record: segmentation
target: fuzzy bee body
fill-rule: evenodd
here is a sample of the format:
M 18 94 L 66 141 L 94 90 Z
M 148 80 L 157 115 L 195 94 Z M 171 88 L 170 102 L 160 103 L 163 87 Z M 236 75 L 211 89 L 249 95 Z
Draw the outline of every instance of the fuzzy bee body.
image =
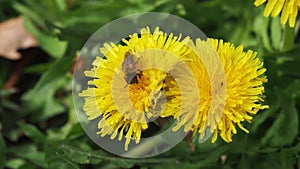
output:
M 141 75 L 141 71 L 136 69 L 136 64 L 138 61 L 133 54 L 129 51 L 125 53 L 124 60 L 122 64 L 122 71 L 123 71 L 125 75 L 124 79 L 125 79 L 127 84 L 131 84 L 138 83 L 138 77 L 142 76 Z

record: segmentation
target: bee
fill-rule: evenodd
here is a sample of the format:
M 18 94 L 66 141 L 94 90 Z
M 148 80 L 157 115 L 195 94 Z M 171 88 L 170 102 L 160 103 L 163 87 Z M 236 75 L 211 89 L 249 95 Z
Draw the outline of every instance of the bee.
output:
M 136 59 L 134 55 L 130 52 L 132 51 L 127 51 L 125 54 L 123 63 L 122 64 L 122 71 L 124 72 L 125 76 L 124 78 L 127 84 L 125 87 L 129 84 L 139 83 L 138 82 L 138 77 L 140 77 L 142 72 L 143 71 L 137 70 L 136 65 L 136 64 L 139 60 L 140 59 Z

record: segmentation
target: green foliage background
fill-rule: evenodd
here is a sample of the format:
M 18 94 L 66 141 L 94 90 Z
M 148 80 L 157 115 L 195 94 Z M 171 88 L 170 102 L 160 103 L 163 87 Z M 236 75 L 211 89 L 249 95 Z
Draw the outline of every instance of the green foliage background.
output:
M 38 57 L 46 57 L 45 61 L 27 66 L 23 73 L 23 78 L 17 86 L 20 90 L 10 89 L 5 91 L 2 87 L 8 78 L 13 63 L 4 59 L 0 59 L 0 122 L 1 126 L 0 143 L 0 168 L 26 169 L 45 168 L 140 168 L 145 169 L 182 168 L 191 169 L 213 168 L 224 169 L 239 168 L 243 169 L 258 168 L 287 169 L 300 168 L 299 112 L 300 108 L 300 66 L 299 25 L 295 30 L 279 24 L 279 18 L 263 18 L 263 6 L 256 8 L 251 0 L 164 0 L 158 1 L 136 0 L 126 0 L 122 1 L 112 0 L 103 1 L 89 0 L 47 0 L 43 1 L 35 0 L 0 0 L 0 21 L 21 15 L 25 20 L 25 26 L 38 40 L 43 51 Z M 103 151 L 88 138 L 77 121 L 72 101 L 71 70 L 72 63 L 77 53 L 92 33 L 105 24 L 119 17 L 134 13 L 147 11 L 164 12 L 176 15 L 186 19 L 196 25 L 209 37 L 223 39 L 237 45 L 243 44 L 246 49 L 256 50 L 264 61 L 269 81 L 266 86 L 266 102 L 270 105 L 270 109 L 258 113 L 255 117 L 252 124 L 245 124 L 250 131 L 250 135 L 239 130 L 232 143 L 228 144 L 219 139 L 214 145 L 209 142 L 202 144 L 197 144 L 194 152 L 190 151 L 188 145 L 184 141 L 168 152 L 157 157 L 142 159 L 124 159 Z M 226 159 L 221 161 L 221 156 Z

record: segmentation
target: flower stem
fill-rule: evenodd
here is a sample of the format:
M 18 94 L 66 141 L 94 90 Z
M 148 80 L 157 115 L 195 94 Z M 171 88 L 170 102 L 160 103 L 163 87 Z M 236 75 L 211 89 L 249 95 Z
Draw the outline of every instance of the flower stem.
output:
M 289 24 L 285 24 L 283 38 L 283 42 L 282 46 L 281 51 L 287 51 L 292 49 L 294 45 L 295 35 L 295 28 L 292 28 L 287 25 Z

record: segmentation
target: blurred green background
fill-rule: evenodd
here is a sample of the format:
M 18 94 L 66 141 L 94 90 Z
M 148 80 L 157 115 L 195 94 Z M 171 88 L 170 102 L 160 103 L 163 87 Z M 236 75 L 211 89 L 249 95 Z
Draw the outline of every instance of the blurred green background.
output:
M 22 15 L 26 29 L 39 41 L 39 47 L 18 50 L 22 55 L 21 59 L 14 61 L 0 57 L 0 168 L 24 169 L 47 168 L 114 168 L 155 169 L 174 168 L 199 169 L 206 168 L 228 169 L 239 168 L 243 169 L 258 168 L 287 169 L 300 168 L 300 144 L 299 135 L 300 85 L 299 81 L 300 75 L 299 19 L 295 29 L 280 25 L 279 18 L 267 18 L 263 16 L 264 6 L 256 8 L 251 0 L 162 0 L 158 1 L 138 0 L 109 0 L 105 1 L 87 0 L 0 0 L 0 22 Z M 125 159 L 106 152 L 93 143 L 83 131 L 77 120 L 72 101 L 72 65 L 81 48 L 87 39 L 98 29 L 110 21 L 129 14 L 148 11 L 170 13 L 186 19 L 197 26 L 209 37 L 220 39 L 231 42 L 236 46 L 242 44 L 247 49 L 255 50 L 264 62 L 267 69 L 268 82 L 266 86 L 266 103 L 270 105 L 270 109 L 258 113 L 251 124 L 244 124 L 250 131 L 249 135 L 240 130 L 231 143 L 227 144 L 219 138 L 215 144 L 208 142 L 201 144 L 195 143 L 195 152 L 191 151 L 189 145 L 184 141 L 168 152 L 156 157 L 141 159 Z M 14 75 L 18 77 L 11 86 L 7 84 Z

